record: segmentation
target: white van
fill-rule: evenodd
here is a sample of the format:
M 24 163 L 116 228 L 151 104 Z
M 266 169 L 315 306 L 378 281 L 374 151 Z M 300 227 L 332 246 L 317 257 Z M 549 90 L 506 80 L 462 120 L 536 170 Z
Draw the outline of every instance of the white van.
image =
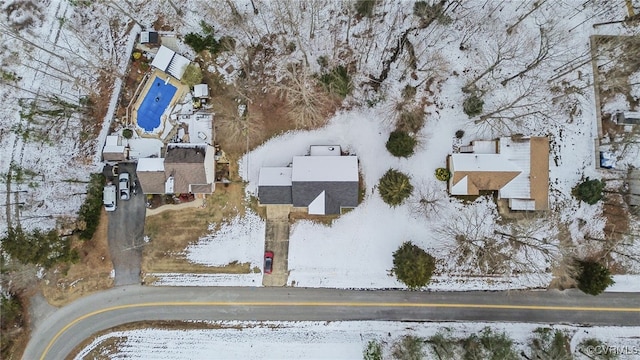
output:
M 111 184 L 109 185 L 104 186 L 103 195 L 103 203 L 105 207 L 105 210 L 109 212 L 117 210 L 116 209 L 116 186 Z

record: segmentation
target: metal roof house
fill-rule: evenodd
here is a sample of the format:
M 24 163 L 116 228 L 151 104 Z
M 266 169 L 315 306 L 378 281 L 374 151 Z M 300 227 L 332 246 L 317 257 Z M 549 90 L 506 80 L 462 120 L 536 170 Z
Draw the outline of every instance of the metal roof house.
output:
M 188 59 L 172 50 L 162 45 L 159 49 L 150 65 L 180 80 L 184 74 L 186 67 L 191 63 Z
M 451 175 L 449 182 L 449 191 L 451 195 L 479 195 L 481 191 L 498 191 L 498 198 L 508 200 L 510 210 L 547 210 L 549 206 L 548 194 L 549 180 L 549 140 L 545 137 L 503 137 L 497 140 L 487 141 L 474 141 L 471 145 L 461 147 L 461 152 L 450 155 L 448 159 L 448 165 Z
M 307 208 L 309 214 L 321 215 L 334 214 L 340 214 L 342 209 L 355 207 L 358 203 L 359 180 L 358 165 L 358 160 L 356 156 L 341 156 L 340 146 L 334 145 L 332 146 L 312 146 L 309 156 L 294 156 L 290 167 L 264 167 L 260 169 L 258 185 L 258 196 L 261 205 L 278 204 L 291 204 L 295 207 Z

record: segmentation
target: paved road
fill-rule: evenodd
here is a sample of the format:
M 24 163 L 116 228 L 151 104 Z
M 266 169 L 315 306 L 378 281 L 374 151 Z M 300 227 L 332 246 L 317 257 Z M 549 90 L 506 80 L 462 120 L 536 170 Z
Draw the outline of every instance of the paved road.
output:
M 640 305 L 636 293 L 608 293 L 595 297 L 575 291 L 504 292 L 438 293 L 399 291 L 360 291 L 325 289 L 283 288 L 218 288 L 196 287 L 191 288 L 159 287 L 131 286 L 119 287 L 85 297 L 61 309 L 36 326 L 23 359 L 63 359 L 76 346 L 94 333 L 121 324 L 145 320 L 272 320 L 295 321 L 310 320 L 319 321 L 357 320 L 430 321 L 476 321 L 521 322 L 640 326 Z
M 145 197 L 138 185 L 137 194 L 135 197 L 132 192 L 129 200 L 122 200 L 118 197 L 116 211 L 109 213 L 109 222 L 107 234 L 111 258 L 115 269 L 115 277 L 114 281 L 116 286 L 122 285 L 139 284 L 140 278 L 142 251 L 145 214 Z M 119 163 L 119 172 L 129 172 L 131 183 L 135 178 L 135 163 Z M 117 178 L 112 182 L 117 186 Z

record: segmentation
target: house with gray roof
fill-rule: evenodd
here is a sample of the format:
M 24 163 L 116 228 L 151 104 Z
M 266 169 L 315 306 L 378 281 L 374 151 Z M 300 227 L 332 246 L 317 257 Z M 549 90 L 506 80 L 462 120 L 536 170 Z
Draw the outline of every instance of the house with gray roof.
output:
M 330 214 L 340 214 L 343 209 L 358 206 L 359 178 L 357 156 L 341 156 L 340 147 L 336 145 L 328 146 L 316 146 L 311 147 L 310 155 L 304 156 L 294 156 L 290 167 L 264 167 L 260 169 L 258 185 L 258 197 L 261 205 L 286 204 L 291 204 L 295 207 L 306 208 L 309 214 L 323 215 Z
M 212 146 L 205 144 L 189 144 L 177 143 L 168 145 L 164 158 L 143 158 L 138 160 L 136 173 L 144 194 L 179 194 L 183 193 L 200 194 L 211 194 L 215 188 L 214 180 L 215 168 L 214 151 Z

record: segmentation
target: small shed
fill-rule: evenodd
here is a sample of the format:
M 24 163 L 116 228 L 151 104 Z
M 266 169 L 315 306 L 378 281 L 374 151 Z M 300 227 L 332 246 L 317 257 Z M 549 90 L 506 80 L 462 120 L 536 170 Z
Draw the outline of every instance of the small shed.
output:
M 105 145 L 102 152 L 103 158 L 105 162 L 117 162 L 126 160 L 125 146 L 122 145 L 120 135 L 111 135 L 107 136 Z
M 615 116 L 616 123 L 619 125 L 640 125 L 640 112 L 635 112 L 628 111 L 624 112 L 618 112 Z
M 198 85 L 194 85 L 193 94 L 194 98 L 209 98 L 209 89 L 207 84 L 196 84 Z
M 140 37 L 140 43 L 143 44 L 158 44 L 159 42 L 159 36 L 158 32 L 154 31 L 142 31 Z

